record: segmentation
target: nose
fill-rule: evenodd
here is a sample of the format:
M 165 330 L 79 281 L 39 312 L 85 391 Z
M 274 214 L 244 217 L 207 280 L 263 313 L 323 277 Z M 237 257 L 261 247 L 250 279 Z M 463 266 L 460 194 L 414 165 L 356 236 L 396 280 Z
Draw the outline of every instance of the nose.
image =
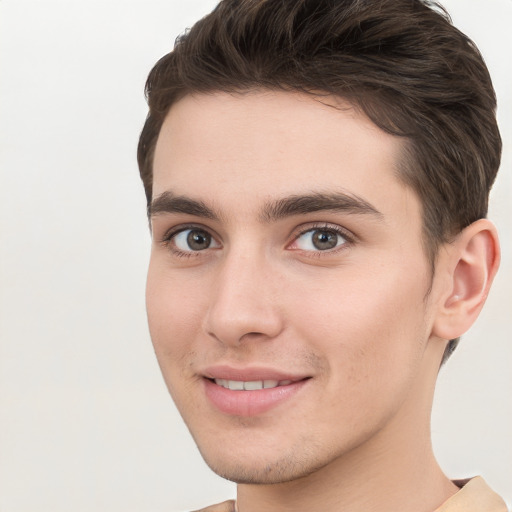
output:
M 208 335 L 225 345 L 237 346 L 245 340 L 270 340 L 279 335 L 283 328 L 283 318 L 281 312 L 281 306 L 278 302 L 279 279 L 271 269 L 264 257 L 231 254 L 215 269 L 218 273 L 214 281 L 210 304 L 205 319 L 205 329 Z

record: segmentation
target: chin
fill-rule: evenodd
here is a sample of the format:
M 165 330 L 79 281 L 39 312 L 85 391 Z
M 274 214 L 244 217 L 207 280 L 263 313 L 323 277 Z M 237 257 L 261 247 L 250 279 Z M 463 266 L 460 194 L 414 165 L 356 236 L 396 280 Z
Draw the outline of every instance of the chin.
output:
M 226 464 L 218 463 L 214 464 L 205 459 L 209 467 L 218 475 L 223 478 L 234 482 L 238 484 L 252 484 L 261 485 L 278 484 L 293 481 L 305 477 L 321 468 L 319 467 L 312 467 L 308 464 L 303 465 L 299 464 L 295 461 L 286 460 L 282 460 L 257 466 L 244 463 L 237 463 L 233 461 Z
M 242 453 L 238 450 L 219 453 L 218 451 L 212 453 L 208 450 L 202 450 L 199 445 L 200 452 L 206 463 L 216 474 L 225 479 L 241 484 L 256 484 L 263 485 L 285 483 L 306 477 L 330 463 L 331 459 L 320 461 L 317 454 L 314 459 L 311 455 L 315 453 L 314 448 L 305 453 L 304 449 L 290 450 L 290 454 L 281 455 L 273 454 L 262 457 L 261 450 L 258 455 L 249 453 Z

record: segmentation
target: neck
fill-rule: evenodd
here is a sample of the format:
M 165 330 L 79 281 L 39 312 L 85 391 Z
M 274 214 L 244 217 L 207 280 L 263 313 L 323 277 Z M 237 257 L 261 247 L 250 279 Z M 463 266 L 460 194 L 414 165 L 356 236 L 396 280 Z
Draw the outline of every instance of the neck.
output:
M 346 510 L 353 512 L 395 512 L 400 509 L 415 512 L 432 512 L 459 489 L 443 474 L 434 457 L 430 439 L 430 413 L 437 370 L 431 379 L 420 375 L 417 381 L 417 387 L 396 414 L 383 429 L 364 443 L 307 476 L 288 482 L 266 485 L 238 485 L 238 512 L 258 512 L 262 510 L 269 512 L 309 512 L 316 509 L 325 512 L 338 512 Z M 425 365 L 429 372 L 435 365 Z

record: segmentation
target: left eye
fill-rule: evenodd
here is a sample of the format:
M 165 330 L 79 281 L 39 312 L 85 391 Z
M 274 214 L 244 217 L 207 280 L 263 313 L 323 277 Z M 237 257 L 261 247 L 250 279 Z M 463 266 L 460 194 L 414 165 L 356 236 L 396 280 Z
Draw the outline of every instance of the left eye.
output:
M 317 228 L 316 229 L 312 229 L 305 232 L 298 237 L 293 244 L 295 248 L 306 251 L 324 251 L 336 248 L 346 243 L 348 241 L 339 233 L 332 229 L 325 228 L 321 229 Z

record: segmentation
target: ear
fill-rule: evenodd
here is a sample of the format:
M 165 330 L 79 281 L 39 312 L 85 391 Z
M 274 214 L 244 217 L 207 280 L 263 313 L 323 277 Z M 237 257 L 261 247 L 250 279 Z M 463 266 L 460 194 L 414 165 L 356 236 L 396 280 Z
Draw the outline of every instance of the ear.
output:
M 446 245 L 446 252 L 441 259 L 442 272 L 447 279 L 443 280 L 445 284 L 434 323 L 433 328 L 433 334 L 441 338 L 448 340 L 457 338 L 467 331 L 477 318 L 485 302 L 491 285 L 499 266 L 500 254 L 499 242 L 497 232 L 493 223 L 486 219 L 480 219 L 464 229 L 452 243 Z

